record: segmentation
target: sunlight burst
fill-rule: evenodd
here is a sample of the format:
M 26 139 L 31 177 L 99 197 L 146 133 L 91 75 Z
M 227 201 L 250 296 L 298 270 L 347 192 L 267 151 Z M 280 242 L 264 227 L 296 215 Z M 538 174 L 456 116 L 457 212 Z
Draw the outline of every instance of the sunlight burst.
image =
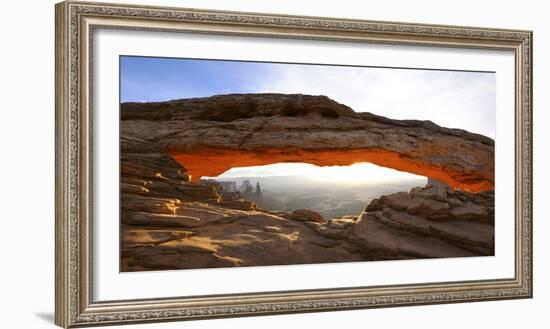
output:
M 297 176 L 321 181 L 345 183 L 350 184 L 374 184 L 378 183 L 426 179 L 425 177 L 384 167 L 378 166 L 371 163 L 363 162 L 353 164 L 349 166 L 320 166 L 304 163 L 278 163 L 262 166 L 236 167 L 231 169 L 216 177 L 202 177 L 205 178 L 222 179 L 242 177 L 295 177 Z

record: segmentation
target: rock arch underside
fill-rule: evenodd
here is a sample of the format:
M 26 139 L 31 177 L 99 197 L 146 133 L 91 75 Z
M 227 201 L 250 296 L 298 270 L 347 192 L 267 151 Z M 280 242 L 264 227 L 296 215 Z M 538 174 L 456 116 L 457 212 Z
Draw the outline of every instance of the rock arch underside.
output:
M 462 130 L 445 128 L 428 121 L 394 120 L 366 112 L 357 112 L 324 96 L 273 94 L 235 94 L 152 103 L 125 103 L 121 105 L 121 181 L 122 271 L 314 263 L 416 258 L 493 255 L 494 249 L 494 141 L 487 137 Z M 360 214 L 326 219 L 308 208 L 286 213 L 258 209 L 254 203 L 226 193 L 216 184 L 197 181 L 202 176 L 216 176 L 234 167 L 264 165 L 278 162 L 302 162 L 325 166 L 367 162 L 428 177 L 428 185 L 374 199 Z

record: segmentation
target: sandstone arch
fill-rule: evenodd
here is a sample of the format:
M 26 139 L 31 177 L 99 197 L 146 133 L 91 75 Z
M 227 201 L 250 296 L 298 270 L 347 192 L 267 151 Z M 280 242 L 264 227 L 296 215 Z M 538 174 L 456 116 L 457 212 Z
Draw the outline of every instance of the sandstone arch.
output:
M 261 94 L 257 95 L 229 95 L 155 103 L 126 103 L 121 106 L 120 212 L 121 216 L 121 271 L 297 264 L 418 258 L 494 255 L 494 143 L 492 139 L 461 130 L 442 128 L 430 122 L 393 120 L 367 113 L 358 113 L 323 96 Z M 324 219 L 313 211 L 303 209 L 290 212 L 265 210 L 244 199 L 223 195 L 215 184 L 190 182 L 190 176 L 214 176 L 232 167 L 264 164 L 285 161 L 307 162 L 319 165 L 342 165 L 365 161 L 434 178 L 475 193 L 460 190 L 429 180 L 426 186 L 383 196 L 370 202 L 360 214 Z
M 121 109 L 123 138 L 144 141 L 143 149 L 162 150 L 186 168 L 187 174 L 194 178 L 202 176 L 216 176 L 233 167 L 260 165 L 281 162 L 304 162 L 322 166 L 329 165 L 348 165 L 358 162 L 367 162 L 444 181 L 452 187 L 477 192 L 494 189 L 494 141 L 487 137 L 462 130 L 445 128 L 428 121 L 406 120 L 394 120 L 368 113 L 357 113 L 350 108 L 323 96 L 272 94 L 235 94 L 155 103 L 123 103 Z

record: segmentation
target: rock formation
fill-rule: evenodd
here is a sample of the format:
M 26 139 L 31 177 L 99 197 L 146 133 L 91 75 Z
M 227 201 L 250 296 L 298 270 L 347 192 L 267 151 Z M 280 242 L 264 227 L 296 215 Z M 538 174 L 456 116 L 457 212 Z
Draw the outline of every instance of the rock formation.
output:
M 269 94 L 237 94 L 178 100 L 159 103 L 125 103 L 121 105 L 122 130 L 126 137 L 144 141 L 157 150 L 168 153 L 186 169 L 193 180 L 205 176 L 216 176 L 233 167 L 271 164 L 278 162 L 305 162 L 317 165 L 348 165 L 358 162 L 367 162 L 440 180 L 453 187 L 475 192 L 494 189 L 494 141 L 487 137 L 462 130 L 439 127 L 430 121 L 406 120 L 393 120 L 365 112 L 359 113 L 324 96 Z
M 352 238 L 358 242 L 363 241 L 371 248 L 378 249 L 398 255 L 414 257 L 446 257 L 470 255 L 494 255 L 494 193 L 490 191 L 474 194 L 450 189 L 447 185 L 430 181 L 425 187 L 414 188 L 408 192 L 400 192 L 382 197 L 371 202 L 360 216 L 358 223 L 351 234 Z
M 236 182 L 230 181 L 216 181 L 217 185 L 218 184 L 222 187 L 224 192 L 236 192 L 237 190 L 237 186 Z
M 122 105 L 121 144 L 121 271 L 128 271 L 312 263 L 417 258 L 492 255 L 494 245 L 493 140 L 460 130 L 442 128 L 428 122 L 392 120 L 366 113 L 358 113 L 325 97 L 263 94 L 259 95 L 234 95 L 146 104 L 128 103 Z M 288 161 L 298 158 L 303 162 L 319 164 L 347 164 L 357 161 L 369 161 L 395 168 L 428 175 L 431 179 L 426 186 L 374 199 L 362 213 L 336 218 L 324 218 L 313 210 L 303 209 L 290 213 L 265 211 L 243 198 L 239 191 L 227 191 L 214 181 L 193 182 L 190 176 L 213 175 L 223 168 L 283 160 Z

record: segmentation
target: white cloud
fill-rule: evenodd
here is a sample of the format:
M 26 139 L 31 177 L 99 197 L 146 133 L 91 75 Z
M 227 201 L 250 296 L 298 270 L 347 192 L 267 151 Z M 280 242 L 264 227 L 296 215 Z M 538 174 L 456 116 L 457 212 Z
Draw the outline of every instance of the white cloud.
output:
M 461 129 L 495 138 L 496 82 L 494 73 L 460 72 L 400 69 L 296 65 L 274 65 L 272 74 L 257 80 L 257 92 L 298 93 L 316 95 L 325 95 L 352 108 L 358 112 L 369 112 L 395 119 L 406 119 L 429 120 L 441 126 Z M 234 168 L 223 174 L 220 178 L 267 176 L 306 176 L 320 180 L 334 180 L 339 182 L 360 183 L 368 182 L 375 183 L 416 179 L 420 177 L 409 173 L 401 172 L 367 163 L 361 163 L 346 167 L 318 167 L 313 165 L 300 163 L 279 163 L 266 166 Z
M 325 95 L 352 108 L 358 112 L 369 112 L 395 119 L 407 119 L 430 120 L 443 127 L 458 128 L 485 135 L 494 139 L 495 133 L 495 110 L 496 106 L 495 73 L 438 71 L 403 69 L 345 67 L 309 65 L 279 65 L 272 76 L 258 81 L 258 92 L 299 93 L 317 95 Z

